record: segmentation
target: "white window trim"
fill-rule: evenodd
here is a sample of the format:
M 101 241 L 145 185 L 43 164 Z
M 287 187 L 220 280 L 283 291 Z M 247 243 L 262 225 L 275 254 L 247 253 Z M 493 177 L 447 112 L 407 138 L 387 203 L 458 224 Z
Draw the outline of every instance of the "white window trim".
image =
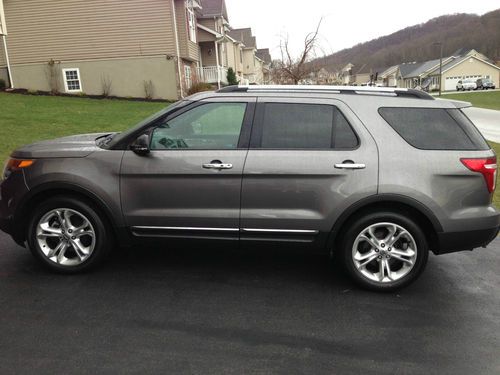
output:
M 185 82 L 187 89 L 190 89 L 192 85 L 192 71 L 191 66 L 187 65 L 185 65 L 184 68 Z
M 65 68 L 67 69 L 62 69 L 63 75 L 64 84 L 65 88 L 65 92 L 71 93 L 82 92 L 83 92 L 82 83 L 79 68 Z M 77 73 L 80 89 L 76 90 L 70 90 L 68 87 L 68 83 L 66 73 L 66 72 L 70 71 L 76 71 Z
M 190 7 L 190 2 L 186 2 L 187 17 L 188 27 L 189 40 L 194 43 L 197 43 L 197 23 L 195 13 L 192 7 L 191 5 Z

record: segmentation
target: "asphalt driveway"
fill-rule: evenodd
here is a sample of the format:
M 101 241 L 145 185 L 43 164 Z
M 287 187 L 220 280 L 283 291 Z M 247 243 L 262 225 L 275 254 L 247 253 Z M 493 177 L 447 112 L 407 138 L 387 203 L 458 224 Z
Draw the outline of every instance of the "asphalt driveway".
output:
M 397 294 L 377 294 L 358 290 L 340 271 L 332 272 L 325 258 L 318 256 L 221 252 L 136 249 L 117 254 L 106 266 L 93 273 L 75 276 L 61 276 L 48 273 L 36 263 L 28 252 L 15 245 L 7 236 L 0 234 L 0 373 L 83 373 L 142 373 L 241 374 L 245 373 L 320 374 L 342 373 L 377 374 L 498 374 L 500 370 L 500 240 L 496 240 L 488 249 L 439 257 L 431 256 L 427 270 L 417 283 Z
M 500 111 L 496 110 L 486 109 L 474 107 L 463 109 L 466 114 L 474 123 L 486 139 L 500 144 Z

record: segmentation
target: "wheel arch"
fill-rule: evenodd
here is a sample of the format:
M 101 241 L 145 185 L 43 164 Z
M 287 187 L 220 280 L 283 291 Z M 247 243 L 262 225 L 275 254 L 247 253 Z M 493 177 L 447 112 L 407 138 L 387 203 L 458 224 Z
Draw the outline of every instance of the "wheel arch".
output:
M 373 210 L 388 210 L 405 213 L 413 217 L 422 228 L 426 236 L 430 249 L 434 252 L 438 251 L 438 240 L 437 233 L 442 232 L 443 229 L 439 221 L 432 211 L 426 206 L 417 200 L 404 196 L 392 194 L 382 194 L 363 199 L 350 206 L 336 221 L 329 235 L 327 242 L 328 249 L 334 251 L 341 239 L 345 228 L 351 220 Z
M 108 205 L 95 193 L 83 187 L 76 184 L 64 182 L 57 182 L 53 183 L 48 183 L 38 186 L 30 191 L 19 204 L 14 220 L 16 230 L 13 235 L 14 239 L 19 243 L 23 243 L 26 239 L 26 231 L 29 220 L 30 212 L 41 202 L 49 197 L 56 196 L 67 196 L 79 198 L 93 206 L 101 214 L 112 229 L 113 235 L 117 241 L 127 243 L 127 241 L 121 241 L 125 230 L 117 225 L 117 221 Z

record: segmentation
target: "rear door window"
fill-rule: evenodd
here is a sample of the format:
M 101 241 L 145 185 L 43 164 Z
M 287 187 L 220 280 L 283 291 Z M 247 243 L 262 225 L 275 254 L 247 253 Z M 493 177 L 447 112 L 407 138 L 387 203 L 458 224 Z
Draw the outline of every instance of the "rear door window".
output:
M 358 139 L 346 119 L 337 107 L 331 105 L 315 104 L 275 103 L 265 103 L 263 109 L 260 132 L 260 148 L 269 149 L 352 149 L 357 147 Z
M 432 150 L 488 150 L 489 146 L 478 130 L 466 116 L 458 109 L 426 108 L 414 108 L 392 107 L 390 108 L 380 108 L 379 113 L 390 126 L 407 142 L 414 147 L 421 149 Z

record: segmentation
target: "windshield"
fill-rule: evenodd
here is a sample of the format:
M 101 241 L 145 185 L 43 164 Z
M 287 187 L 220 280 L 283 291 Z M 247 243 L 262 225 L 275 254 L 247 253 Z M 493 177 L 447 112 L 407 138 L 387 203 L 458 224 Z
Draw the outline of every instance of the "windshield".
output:
M 165 115 L 177 111 L 192 102 L 186 100 L 182 100 L 172 104 L 165 108 L 155 113 L 124 132 L 113 134 L 111 139 L 109 139 L 106 143 L 101 145 L 100 147 L 111 148 L 118 143 L 146 125 Z

